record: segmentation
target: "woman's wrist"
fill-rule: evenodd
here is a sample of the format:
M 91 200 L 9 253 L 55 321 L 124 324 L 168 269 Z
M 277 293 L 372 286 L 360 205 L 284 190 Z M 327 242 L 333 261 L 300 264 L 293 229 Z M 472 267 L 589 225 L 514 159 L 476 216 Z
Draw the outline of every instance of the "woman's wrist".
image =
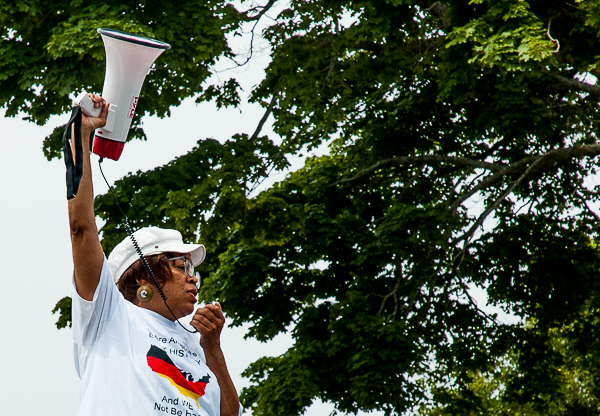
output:
M 217 343 L 212 343 L 208 345 L 205 346 L 201 344 L 201 346 L 203 349 L 205 353 L 215 352 L 219 352 L 221 351 L 220 342 L 215 342 Z
M 82 126 L 81 131 L 82 137 L 84 137 L 84 136 L 88 137 L 93 133 L 95 129 L 88 127 L 86 127 Z

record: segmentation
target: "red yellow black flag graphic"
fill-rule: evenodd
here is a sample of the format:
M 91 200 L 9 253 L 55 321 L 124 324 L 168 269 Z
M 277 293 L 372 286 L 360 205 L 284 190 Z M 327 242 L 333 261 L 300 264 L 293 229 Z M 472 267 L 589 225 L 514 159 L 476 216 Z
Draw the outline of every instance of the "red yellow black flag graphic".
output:
M 147 362 L 150 368 L 159 375 L 167 379 L 181 394 L 194 400 L 199 407 L 197 400 L 205 394 L 205 386 L 209 381 L 210 375 L 203 377 L 198 381 L 193 381 L 191 374 L 182 371 L 176 367 L 165 351 L 153 345 L 147 353 Z

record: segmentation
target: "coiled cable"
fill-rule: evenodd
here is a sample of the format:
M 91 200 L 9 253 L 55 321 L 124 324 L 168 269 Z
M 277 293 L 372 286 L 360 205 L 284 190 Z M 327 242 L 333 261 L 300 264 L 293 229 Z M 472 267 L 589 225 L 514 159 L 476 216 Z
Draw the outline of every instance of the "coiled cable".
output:
M 157 289 L 165 305 L 179 325 L 185 330 L 190 333 L 198 333 L 198 330 L 191 331 L 181 324 L 180 320 L 175 315 L 167 303 L 167 298 L 159 284 L 153 272 L 141 250 L 134 236 L 127 216 L 120 206 L 120 205 L 111 185 L 108 182 L 103 172 L 101 164 L 104 158 L 100 157 L 98 162 L 99 164 L 100 171 L 115 200 L 117 206 L 124 218 L 124 223 L 125 229 L 131 240 L 135 249 L 143 264 L 145 270 L 148 275 Z

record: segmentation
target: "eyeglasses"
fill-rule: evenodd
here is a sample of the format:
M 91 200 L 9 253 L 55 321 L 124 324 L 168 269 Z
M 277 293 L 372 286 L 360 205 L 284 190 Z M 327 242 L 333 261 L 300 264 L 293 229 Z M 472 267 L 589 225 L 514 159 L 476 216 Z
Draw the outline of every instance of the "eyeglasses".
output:
M 199 273 L 194 271 L 194 267 L 192 262 L 191 261 L 191 260 L 184 256 L 180 256 L 180 257 L 171 258 L 167 259 L 168 261 L 183 260 L 184 264 L 183 268 L 188 276 L 191 277 L 196 277 L 199 285 L 200 281 L 200 277 Z

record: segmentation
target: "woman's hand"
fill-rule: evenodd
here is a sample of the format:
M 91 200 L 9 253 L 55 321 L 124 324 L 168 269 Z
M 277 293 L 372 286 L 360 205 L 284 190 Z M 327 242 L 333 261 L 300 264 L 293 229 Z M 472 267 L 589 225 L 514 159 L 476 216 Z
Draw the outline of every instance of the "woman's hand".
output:
M 100 115 L 97 117 L 88 116 L 82 113 L 82 128 L 91 132 L 96 129 L 103 127 L 106 123 L 106 119 L 109 105 L 100 95 L 94 94 L 88 94 L 94 105 L 94 108 L 102 108 Z
M 204 350 L 216 347 L 220 348 L 220 335 L 225 322 L 225 319 L 219 303 L 214 304 L 209 304 L 204 307 L 197 310 L 190 324 L 198 330 L 201 336 L 200 341 L 200 345 Z

